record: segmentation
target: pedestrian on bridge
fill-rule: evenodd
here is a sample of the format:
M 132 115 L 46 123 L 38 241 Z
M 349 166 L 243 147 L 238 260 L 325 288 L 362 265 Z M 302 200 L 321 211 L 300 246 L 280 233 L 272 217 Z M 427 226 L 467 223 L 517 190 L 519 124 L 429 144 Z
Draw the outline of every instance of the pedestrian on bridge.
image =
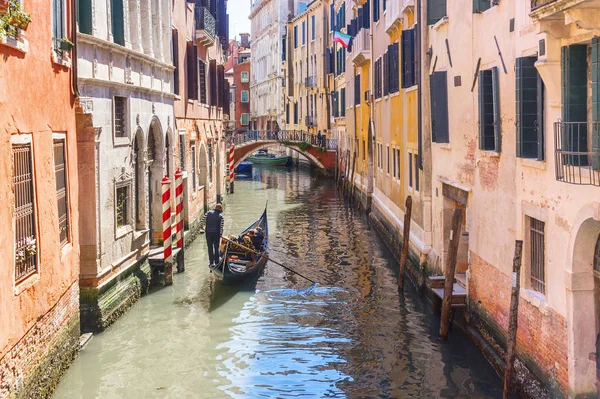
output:
M 219 246 L 223 232 L 224 223 L 224 219 L 222 215 L 222 205 L 218 202 L 214 209 L 205 214 L 200 223 L 200 227 L 205 229 L 205 233 L 208 249 L 210 266 L 214 267 L 220 260 Z
M 320 130 L 318 130 L 317 139 L 317 146 L 319 146 L 320 147 L 322 143 L 322 135 Z

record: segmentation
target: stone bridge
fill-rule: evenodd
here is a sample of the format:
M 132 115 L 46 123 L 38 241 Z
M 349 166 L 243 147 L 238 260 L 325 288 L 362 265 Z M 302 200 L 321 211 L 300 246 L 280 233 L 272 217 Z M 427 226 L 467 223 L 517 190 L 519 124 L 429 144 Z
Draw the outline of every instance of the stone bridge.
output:
M 327 139 L 319 141 L 316 135 L 297 130 L 283 130 L 278 132 L 272 131 L 248 131 L 236 134 L 233 139 L 235 147 L 234 156 L 234 167 L 236 168 L 242 161 L 255 152 L 260 149 L 280 145 L 298 152 L 308 159 L 311 163 L 320 169 L 324 174 L 333 175 L 335 170 L 337 149 L 337 139 Z

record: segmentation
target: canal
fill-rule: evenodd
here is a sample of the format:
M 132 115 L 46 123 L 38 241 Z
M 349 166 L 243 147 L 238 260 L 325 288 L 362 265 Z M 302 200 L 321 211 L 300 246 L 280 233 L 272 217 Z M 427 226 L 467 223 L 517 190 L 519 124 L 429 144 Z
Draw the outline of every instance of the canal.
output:
M 238 287 L 223 286 L 215 282 L 207 269 L 208 260 L 204 238 L 197 239 L 186 252 L 186 272 L 174 277 L 174 284 L 147 295 L 105 332 L 95 335 L 61 381 L 54 398 L 320 398 L 501 398 L 501 380 L 460 328 L 454 328 L 447 343 L 438 342 L 439 316 L 431 314 L 431 306 L 409 285 L 404 296 L 400 298 L 396 285 L 397 262 L 368 224 L 365 216 L 348 208 L 338 197 L 332 181 L 317 178 L 301 168 L 281 169 L 255 169 L 252 179 L 236 181 L 235 194 L 227 198 L 225 212 L 225 234 L 237 233 L 260 216 L 268 200 L 271 257 L 322 283 L 315 286 L 270 262 L 258 281 Z

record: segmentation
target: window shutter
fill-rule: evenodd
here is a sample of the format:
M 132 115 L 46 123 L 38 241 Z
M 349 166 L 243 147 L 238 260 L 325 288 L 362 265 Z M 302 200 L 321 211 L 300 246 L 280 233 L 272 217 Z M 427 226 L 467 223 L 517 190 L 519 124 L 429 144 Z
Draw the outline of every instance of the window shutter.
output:
M 525 62 L 525 58 L 517 58 L 515 67 L 516 73 L 516 116 L 515 123 L 517 132 L 516 137 L 516 157 L 523 157 L 522 144 L 522 139 L 524 127 L 523 122 L 524 107 L 523 100 L 523 65 Z M 474 7 L 476 2 L 478 0 L 474 0 Z
M 536 68 L 537 80 L 537 89 L 536 93 L 537 99 L 537 121 L 536 125 L 537 141 L 537 159 L 542 162 L 545 158 L 544 135 L 544 105 L 545 89 L 543 81 Z
M 592 40 L 591 50 L 592 84 L 592 150 L 595 153 L 600 153 L 600 131 L 599 127 L 600 117 L 600 57 L 600 41 L 598 37 L 594 37 Z M 593 167 L 596 170 L 600 169 L 600 156 L 597 155 L 592 157 Z
M 217 68 L 217 98 L 218 106 L 222 108 L 224 108 L 224 100 L 225 98 L 223 94 L 224 84 L 225 79 L 224 74 L 224 65 L 218 65 Z
M 501 134 L 501 122 L 500 105 L 500 101 L 499 80 L 498 67 L 493 67 L 492 70 L 493 99 L 494 119 L 494 128 L 495 150 L 497 152 L 501 152 L 501 143 L 502 139 Z
M 62 39 L 64 35 L 63 26 L 63 0 L 53 0 L 53 37 L 56 39 Z
M 78 0 L 77 15 L 77 19 L 79 26 L 79 32 L 87 34 L 92 34 L 92 11 L 91 0 Z
M 432 127 L 432 134 L 434 131 L 436 143 L 449 143 L 448 110 L 447 71 L 442 71 L 440 72 L 436 72 L 432 75 L 431 84 L 433 90 L 432 97 L 433 104 L 432 107 L 432 112 L 435 116 L 431 121 L 435 123 Z
M 112 4 L 112 11 L 111 16 L 112 22 L 113 38 L 113 42 L 123 46 L 125 45 L 124 38 L 124 23 L 123 0 L 111 0 Z
M 330 31 L 333 31 L 335 26 L 335 21 L 334 17 L 335 13 L 333 1 L 330 5 Z
M 210 105 L 212 106 L 216 106 L 217 104 L 217 87 L 216 64 L 216 60 L 210 60 L 209 68 L 210 90 Z
M 373 0 L 373 18 L 374 22 L 377 22 L 379 19 L 379 1 L 381 0 Z
M 370 0 L 367 0 L 363 7 L 364 11 L 363 10 L 364 25 L 363 25 L 365 29 L 370 29 Z
M 187 69 L 186 73 L 187 79 L 187 98 L 193 100 L 198 100 L 198 75 L 197 66 L 196 47 L 192 41 L 188 41 L 186 49 L 186 58 L 187 62 L 186 65 Z
M 484 71 L 479 71 L 478 76 L 478 102 L 479 124 L 479 149 L 483 150 L 484 146 L 485 126 L 484 103 Z
M 198 59 L 198 65 L 196 73 L 197 73 L 196 80 L 196 92 L 200 94 L 196 94 L 196 98 L 203 104 L 208 104 L 207 98 L 206 83 L 206 63 Z M 198 47 L 194 46 L 195 54 L 197 54 L 197 48 Z M 197 59 L 197 55 L 195 55 L 195 59 Z
M 340 91 L 340 112 L 341 116 L 345 116 L 345 88 L 342 88 Z
M 543 116 L 539 114 L 543 112 L 543 104 L 540 91 L 543 85 L 534 64 L 537 60 L 537 56 L 529 57 L 517 58 L 516 63 L 516 121 L 517 135 L 516 139 L 517 145 L 517 157 L 532 158 L 538 158 L 544 153 L 539 151 L 539 146 L 544 144 L 539 142 L 541 130 L 543 130 Z
M 413 29 L 402 31 L 402 87 L 407 88 L 415 85 L 414 70 L 415 65 L 414 56 L 415 55 L 414 42 L 415 30 Z
M 427 0 L 427 19 L 428 25 L 433 25 L 441 19 L 446 16 L 446 0 Z
M 179 70 L 178 35 L 178 30 L 173 28 L 172 33 L 172 37 L 173 59 L 173 64 L 175 68 L 173 72 L 174 76 L 173 84 L 174 86 L 174 94 L 179 95 L 180 93 Z
M 434 74 L 430 75 L 430 99 L 431 121 L 431 138 L 432 142 L 437 142 L 436 125 L 437 125 L 436 121 L 435 104 L 435 93 Z
M 386 51 L 383 56 L 383 95 L 386 96 L 389 94 L 389 80 L 387 75 L 388 73 L 389 68 L 388 63 L 388 54 Z
M 491 4 L 490 0 L 473 0 L 473 13 L 480 13 L 490 8 Z

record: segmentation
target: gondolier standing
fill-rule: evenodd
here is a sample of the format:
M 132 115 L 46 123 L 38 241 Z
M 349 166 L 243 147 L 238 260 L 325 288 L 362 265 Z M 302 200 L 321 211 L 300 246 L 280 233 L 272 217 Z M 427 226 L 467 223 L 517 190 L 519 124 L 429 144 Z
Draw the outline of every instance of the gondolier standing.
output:
M 222 234 L 223 234 L 224 220 L 223 216 L 221 215 L 222 211 L 222 206 L 219 202 L 213 210 L 206 213 L 202 219 L 200 224 L 201 228 L 205 226 L 205 234 L 208 248 L 209 260 L 211 266 L 215 266 L 219 261 L 219 246 Z

